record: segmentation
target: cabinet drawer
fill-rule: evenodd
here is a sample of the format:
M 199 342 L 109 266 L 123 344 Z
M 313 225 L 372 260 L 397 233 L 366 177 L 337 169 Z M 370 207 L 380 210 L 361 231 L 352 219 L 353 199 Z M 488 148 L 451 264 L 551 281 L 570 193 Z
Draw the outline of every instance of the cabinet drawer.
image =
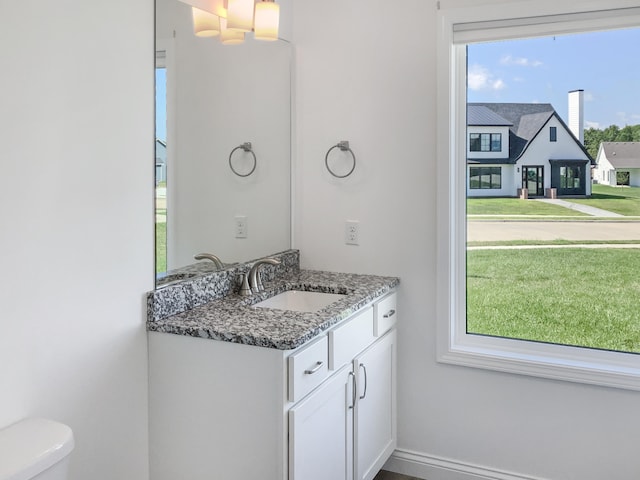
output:
M 328 375 L 328 340 L 326 336 L 322 336 L 319 340 L 300 351 L 291 355 L 288 359 L 289 365 L 289 401 L 296 402 L 301 399 L 308 393 L 320 384 Z
M 396 303 L 397 296 L 396 293 L 392 293 L 378 302 L 374 307 L 374 334 L 377 338 L 383 335 L 395 325 L 398 317 Z
M 329 366 L 332 370 L 336 370 L 347 363 L 351 362 L 354 357 L 374 341 L 373 330 L 373 308 L 369 307 L 356 315 L 337 328 L 329 332 Z

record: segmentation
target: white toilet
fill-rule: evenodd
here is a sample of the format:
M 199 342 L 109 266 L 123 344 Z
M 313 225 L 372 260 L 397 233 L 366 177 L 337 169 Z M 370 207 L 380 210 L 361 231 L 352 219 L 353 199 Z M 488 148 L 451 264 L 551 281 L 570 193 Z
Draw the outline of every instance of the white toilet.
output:
M 72 430 L 66 425 L 50 420 L 38 418 L 27 418 L 0 430 L 0 480 L 67 480 L 69 454 L 74 449 L 74 440 Z

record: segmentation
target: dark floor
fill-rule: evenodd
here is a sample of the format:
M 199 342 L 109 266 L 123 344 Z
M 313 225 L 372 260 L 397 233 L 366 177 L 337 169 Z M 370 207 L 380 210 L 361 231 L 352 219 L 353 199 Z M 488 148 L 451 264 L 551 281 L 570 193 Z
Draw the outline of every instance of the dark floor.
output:
M 381 470 L 376 476 L 373 480 L 421 480 L 417 478 L 390 472 L 389 471 Z

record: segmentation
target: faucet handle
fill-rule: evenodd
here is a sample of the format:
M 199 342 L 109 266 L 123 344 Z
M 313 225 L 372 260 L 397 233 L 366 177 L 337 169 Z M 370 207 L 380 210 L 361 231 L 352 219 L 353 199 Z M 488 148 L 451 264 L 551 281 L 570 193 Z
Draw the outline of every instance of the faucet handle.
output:
M 240 276 L 241 286 L 239 292 L 240 296 L 248 296 L 252 294 L 252 291 L 249 285 L 248 279 L 249 277 L 248 272 L 247 274 L 241 273 Z

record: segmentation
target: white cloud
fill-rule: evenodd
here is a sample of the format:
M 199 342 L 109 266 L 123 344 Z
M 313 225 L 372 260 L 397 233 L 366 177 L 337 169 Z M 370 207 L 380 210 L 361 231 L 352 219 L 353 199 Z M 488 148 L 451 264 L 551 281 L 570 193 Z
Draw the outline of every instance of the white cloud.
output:
M 497 79 L 491 83 L 491 88 L 494 90 L 501 90 L 505 88 L 506 86 L 505 82 L 501 79 Z
M 593 93 L 589 92 L 584 92 L 584 97 L 583 97 L 585 102 L 590 102 L 595 100 Z
M 616 116 L 617 116 L 619 120 L 619 124 L 620 124 L 623 126 L 629 123 L 629 118 L 627 113 L 623 111 L 620 111 L 616 112 Z
M 543 62 L 537 60 L 533 60 L 523 57 L 514 57 L 511 55 L 506 55 L 501 58 L 500 63 L 503 65 L 517 66 L 528 67 L 538 67 L 543 65 Z
M 601 128 L 599 122 L 596 122 L 585 120 L 585 126 L 588 130 L 588 128 L 599 129 Z
M 475 91 L 482 90 L 492 90 L 497 91 L 506 88 L 506 83 L 501 79 L 494 76 L 487 68 L 477 64 L 475 64 L 469 67 L 467 76 L 468 88 Z

